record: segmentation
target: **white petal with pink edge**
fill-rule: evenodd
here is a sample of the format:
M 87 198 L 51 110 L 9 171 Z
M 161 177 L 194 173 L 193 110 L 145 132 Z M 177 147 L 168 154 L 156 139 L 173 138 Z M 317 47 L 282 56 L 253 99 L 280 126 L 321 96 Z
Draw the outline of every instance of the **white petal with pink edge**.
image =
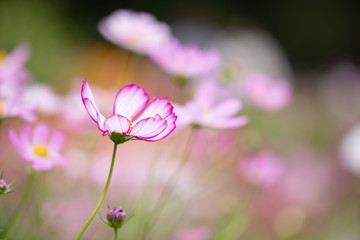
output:
M 176 122 L 177 116 L 173 113 L 166 119 L 167 121 L 167 128 L 162 132 L 158 135 L 154 137 L 146 139 L 146 141 L 156 141 L 161 140 L 168 136 L 176 127 L 175 120 Z
M 128 133 L 129 130 L 131 125 L 129 120 L 125 117 L 120 115 L 115 114 L 108 118 L 104 121 L 104 128 L 107 132 L 106 131 L 105 135 L 112 133 L 110 132 L 115 132 L 124 134 Z
M 169 102 L 167 98 L 156 98 L 148 105 L 144 111 L 134 123 L 136 123 L 142 120 L 150 117 L 154 117 L 158 114 L 161 118 L 165 118 L 170 115 L 173 110 L 173 107 Z
M 98 115 L 103 117 L 104 118 L 102 114 L 100 112 L 97 106 L 95 101 L 91 90 L 85 79 L 83 82 L 81 93 L 81 96 L 85 107 L 87 111 L 91 117 L 95 122 L 98 122 Z
M 167 124 L 165 120 L 158 116 L 155 117 L 157 118 L 150 118 L 144 119 L 138 122 L 132 129 L 130 133 L 130 135 L 137 137 L 137 138 L 145 140 L 149 138 L 152 138 L 158 135 L 162 132 L 167 128 Z
M 114 106 L 113 113 L 121 115 L 131 120 L 139 113 L 143 110 L 148 102 L 149 98 L 147 94 L 148 93 L 145 93 L 144 89 L 132 84 L 133 85 L 128 85 L 124 87 L 120 90 L 116 96 Z

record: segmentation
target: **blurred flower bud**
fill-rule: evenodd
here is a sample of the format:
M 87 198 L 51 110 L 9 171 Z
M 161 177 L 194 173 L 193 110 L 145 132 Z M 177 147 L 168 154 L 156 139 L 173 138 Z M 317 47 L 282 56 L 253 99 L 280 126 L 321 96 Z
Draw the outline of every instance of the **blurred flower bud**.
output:
M 107 213 L 107 218 L 108 224 L 110 227 L 117 228 L 121 227 L 123 223 L 126 219 L 126 212 L 120 207 L 114 207 L 110 209 L 109 209 Z
M 2 179 L 0 179 L 0 192 L 4 192 L 7 188 L 8 187 L 6 181 Z

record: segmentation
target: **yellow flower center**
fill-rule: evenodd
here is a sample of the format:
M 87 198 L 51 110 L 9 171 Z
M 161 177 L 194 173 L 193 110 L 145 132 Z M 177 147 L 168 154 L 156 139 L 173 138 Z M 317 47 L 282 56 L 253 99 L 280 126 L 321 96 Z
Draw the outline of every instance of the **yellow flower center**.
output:
M 0 50 L 0 63 L 6 60 L 7 56 L 6 52 L 2 50 Z
M 5 101 L 1 100 L 0 101 L 0 116 L 5 115 L 6 108 Z
M 36 146 L 34 147 L 33 152 L 37 155 L 41 157 L 46 157 L 48 156 L 48 152 L 46 147 L 41 145 Z

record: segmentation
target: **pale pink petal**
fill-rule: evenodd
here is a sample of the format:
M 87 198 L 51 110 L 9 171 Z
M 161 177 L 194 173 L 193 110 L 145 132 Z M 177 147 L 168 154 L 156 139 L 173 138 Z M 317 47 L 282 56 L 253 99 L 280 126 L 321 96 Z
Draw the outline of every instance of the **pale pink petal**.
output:
M 32 165 L 32 166 L 35 171 L 46 171 L 52 169 L 53 165 L 52 160 L 49 159 L 48 162 L 44 161 L 34 161 Z
M 124 87 L 120 90 L 116 96 L 114 106 L 113 112 L 114 114 L 118 114 L 128 118 L 130 120 L 132 120 L 136 115 L 142 111 L 148 102 L 149 98 L 147 94 L 144 90 L 144 89 L 137 86 L 133 84 Z
M 104 134 L 108 134 L 112 132 L 123 133 L 128 133 L 129 130 L 131 125 L 130 126 L 130 122 L 127 118 L 116 114 L 106 119 L 104 123 L 104 128 L 107 132 Z
M 154 117 L 157 115 L 158 115 L 162 118 L 166 118 L 167 117 L 172 113 L 173 109 L 173 107 L 169 102 L 167 98 L 156 98 L 148 105 L 144 111 L 134 123 L 134 124 L 138 122 L 143 119 L 149 118 L 150 117 Z
M 30 125 L 24 125 L 21 130 L 20 135 L 20 139 L 23 145 L 28 146 L 30 145 L 30 135 L 31 129 Z
M 242 104 L 240 100 L 233 98 L 235 99 L 231 99 L 225 100 L 215 106 L 212 110 L 212 114 L 215 116 L 222 117 L 226 117 L 235 115 L 238 113 L 242 106 Z
M 44 124 L 41 123 L 36 125 L 33 131 L 32 140 L 32 144 L 37 145 L 46 145 L 47 143 L 49 131 L 49 128 Z
M 138 122 L 132 129 L 130 133 L 130 135 L 135 136 L 140 139 L 146 140 L 146 139 L 155 137 L 165 130 L 167 126 L 166 120 L 162 119 L 158 116 L 155 118 L 150 118 L 144 119 Z
M 11 52 L 12 53 L 8 56 L 9 60 L 10 61 L 15 62 L 20 65 L 24 64 L 28 59 L 30 54 L 30 49 L 28 44 L 24 43 L 23 43 L 19 45 Z
M 16 134 L 14 130 L 13 129 L 9 129 L 9 137 L 10 141 L 14 144 L 16 148 L 22 149 L 24 148 L 23 144 L 20 139 Z
M 176 126 L 175 122 L 177 118 L 174 113 L 166 119 L 167 121 L 167 128 L 162 132 L 158 135 L 154 137 L 146 139 L 148 141 L 158 141 L 163 139 L 169 135 L 176 127 Z
M 246 125 L 248 122 L 248 118 L 246 117 L 234 117 L 236 118 L 224 119 L 216 119 L 212 121 L 213 122 L 207 124 L 207 126 L 215 128 L 218 128 L 227 129 L 240 127 Z
M 208 83 L 203 84 L 197 92 L 194 98 L 194 101 L 207 106 L 212 106 L 215 100 L 215 93 L 216 87 L 215 83 L 211 82 L 206 82 Z
M 61 149 L 64 141 L 64 135 L 59 131 L 55 131 L 53 132 L 48 145 L 50 151 L 51 150 L 57 152 Z

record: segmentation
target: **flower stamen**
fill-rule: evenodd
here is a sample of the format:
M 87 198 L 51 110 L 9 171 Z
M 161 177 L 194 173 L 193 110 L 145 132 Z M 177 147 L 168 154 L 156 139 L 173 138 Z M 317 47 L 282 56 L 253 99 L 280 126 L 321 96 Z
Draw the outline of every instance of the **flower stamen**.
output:
M 48 152 L 46 147 L 41 145 L 37 145 L 39 146 L 35 146 L 33 149 L 34 154 L 36 154 L 38 156 L 42 157 L 46 157 L 48 156 Z
M 5 115 L 6 108 L 5 103 L 5 101 L 1 100 L 0 101 L 0 116 L 3 115 Z

